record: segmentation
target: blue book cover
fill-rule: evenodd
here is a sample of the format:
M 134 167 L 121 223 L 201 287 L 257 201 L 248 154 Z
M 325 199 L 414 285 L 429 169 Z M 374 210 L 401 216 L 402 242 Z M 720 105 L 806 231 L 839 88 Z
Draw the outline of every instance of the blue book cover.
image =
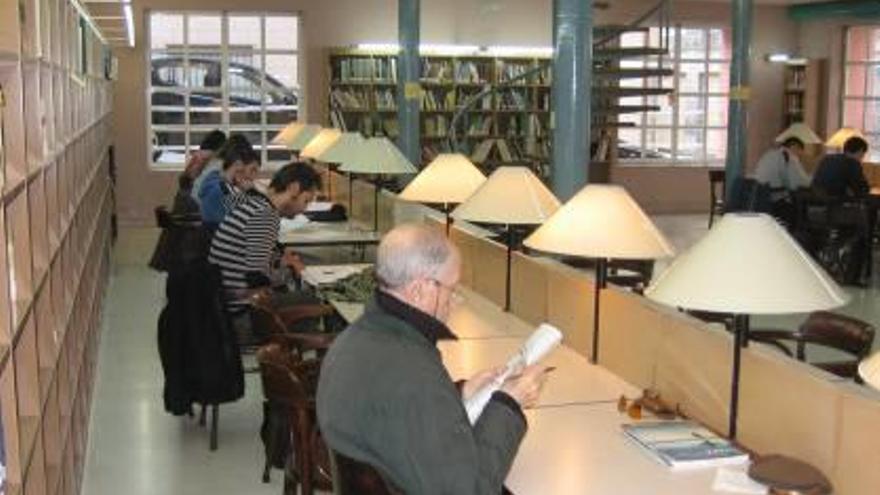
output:
M 622 425 L 624 434 L 658 460 L 673 469 L 701 468 L 743 463 L 749 460 L 748 455 L 729 441 L 715 434 L 706 428 L 692 421 L 658 421 Z

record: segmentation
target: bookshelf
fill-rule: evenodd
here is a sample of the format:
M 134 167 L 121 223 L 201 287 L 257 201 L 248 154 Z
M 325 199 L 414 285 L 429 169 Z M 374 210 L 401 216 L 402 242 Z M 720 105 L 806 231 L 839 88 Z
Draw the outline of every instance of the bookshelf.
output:
M 825 112 L 823 95 L 828 92 L 824 89 L 824 81 L 827 63 L 821 59 L 811 59 L 804 62 L 786 64 L 785 68 L 783 108 L 783 119 L 785 127 L 797 122 L 804 122 L 820 135 L 824 135 Z
M 7 495 L 73 495 L 79 493 L 82 480 L 102 303 L 109 272 L 110 220 L 111 210 L 108 159 L 111 131 L 111 82 L 104 78 L 105 47 L 97 35 L 88 28 L 82 37 L 78 10 L 67 0 L 25 0 L 0 2 L 0 216 L 0 332 L 0 420 L 7 475 Z M 87 52 L 85 65 L 80 63 L 81 48 Z
M 463 152 L 488 170 L 503 163 L 549 160 L 551 136 L 550 131 L 550 59 L 545 57 L 517 56 L 426 54 L 420 57 L 422 94 L 421 109 L 422 160 L 427 163 L 440 153 L 450 151 L 448 130 L 457 108 L 467 100 L 485 89 L 539 67 L 543 69 L 540 73 L 479 102 L 465 117 L 458 127 L 458 133 L 465 148 Z M 359 131 L 367 136 L 382 135 L 396 140 L 399 132 L 397 122 L 396 55 L 390 51 L 347 49 L 332 49 L 329 54 L 329 101 L 331 122 L 334 126 Z

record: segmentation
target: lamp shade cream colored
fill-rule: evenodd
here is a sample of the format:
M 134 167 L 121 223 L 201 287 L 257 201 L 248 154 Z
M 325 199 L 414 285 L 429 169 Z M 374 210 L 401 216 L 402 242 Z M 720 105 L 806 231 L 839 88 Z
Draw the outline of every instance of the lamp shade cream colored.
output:
M 777 314 L 809 312 L 837 307 L 846 303 L 849 297 L 810 257 L 773 218 L 764 214 L 744 213 L 724 215 L 705 237 L 678 258 L 645 292 L 648 297 L 664 304 L 687 309 L 743 314 Z
M 283 129 L 276 134 L 271 141 L 270 144 L 277 145 L 282 145 L 289 147 L 295 138 L 307 125 L 298 121 L 292 121 Z
M 842 150 L 847 140 L 853 137 L 860 137 L 864 139 L 863 133 L 857 129 L 849 127 L 843 127 L 833 134 L 825 144 L 826 147 L 836 149 L 840 149 Z
M 878 352 L 859 363 L 858 370 L 859 374 L 865 382 L 876 389 L 880 389 L 880 352 Z
M 325 150 L 315 158 L 322 162 L 340 164 L 351 159 L 363 151 L 363 147 L 366 141 L 360 133 L 356 132 L 348 132 L 340 134 L 342 135 Z
M 403 200 L 416 202 L 454 204 L 462 203 L 471 196 L 486 180 L 485 176 L 468 158 L 461 154 L 444 154 L 439 155 L 413 179 L 398 197 Z
M 413 174 L 418 172 L 417 168 L 409 161 L 391 141 L 384 137 L 373 137 L 365 140 L 361 153 L 354 154 L 342 162 L 339 171 L 358 174 Z
M 823 141 L 807 124 L 798 122 L 793 124 L 775 138 L 775 143 L 782 143 L 788 139 L 792 138 L 796 138 L 806 145 L 817 144 L 822 144 Z
M 651 259 L 673 256 L 674 249 L 624 188 L 616 185 L 587 185 L 523 242 L 526 246 L 540 251 L 591 258 Z
M 526 225 L 541 224 L 560 208 L 560 203 L 550 190 L 527 167 L 511 166 L 498 167 L 475 193 L 452 212 L 453 218 L 477 222 L 510 225 Z
M 322 129 L 322 127 L 318 125 L 308 124 L 299 131 L 293 138 L 287 148 L 297 151 L 303 150 Z
M 315 159 L 337 141 L 341 137 L 342 132 L 333 128 L 325 128 L 318 132 L 300 152 L 300 157 Z

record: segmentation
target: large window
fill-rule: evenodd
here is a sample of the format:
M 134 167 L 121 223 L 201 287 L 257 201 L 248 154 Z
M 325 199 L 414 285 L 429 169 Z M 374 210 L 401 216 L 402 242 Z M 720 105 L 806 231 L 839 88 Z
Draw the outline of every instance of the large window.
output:
M 181 166 L 189 153 L 197 149 L 203 137 L 213 129 L 244 134 L 260 152 L 264 163 L 290 160 L 289 151 L 268 144 L 276 132 L 296 118 L 302 101 L 299 82 L 298 55 L 299 19 L 293 15 L 271 14 L 266 15 L 212 12 L 152 12 L 149 16 L 149 59 L 150 123 L 149 136 L 152 162 L 158 166 Z
M 843 94 L 843 125 L 862 130 L 870 141 L 872 161 L 880 160 L 880 26 L 860 26 L 847 29 L 845 75 L 845 88 Z
M 639 79 L 623 79 L 621 86 L 633 88 L 673 88 L 673 95 L 652 95 L 621 98 L 619 104 L 627 106 L 659 106 L 659 111 L 623 115 L 620 120 L 634 126 L 619 128 L 618 158 L 624 162 L 656 162 L 689 165 L 703 165 L 721 161 L 725 158 L 729 79 L 730 39 L 726 30 L 718 28 L 691 28 L 675 27 L 670 30 L 669 55 L 622 60 L 621 68 L 666 68 L 674 70 L 674 76 Z M 660 47 L 661 30 L 653 27 L 648 33 L 637 32 L 624 34 L 620 44 L 625 47 Z

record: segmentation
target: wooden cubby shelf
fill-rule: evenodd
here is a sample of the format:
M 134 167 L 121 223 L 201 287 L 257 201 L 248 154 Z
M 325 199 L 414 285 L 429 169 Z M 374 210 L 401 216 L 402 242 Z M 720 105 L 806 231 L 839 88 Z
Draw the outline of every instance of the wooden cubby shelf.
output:
M 0 189 L 0 329 L 0 438 L 6 453 L 7 495 L 74 495 L 81 491 L 101 310 L 109 274 L 110 216 L 109 148 L 111 144 L 112 82 L 105 79 L 104 66 L 109 52 L 69 0 L 24 0 L 0 2 Z

